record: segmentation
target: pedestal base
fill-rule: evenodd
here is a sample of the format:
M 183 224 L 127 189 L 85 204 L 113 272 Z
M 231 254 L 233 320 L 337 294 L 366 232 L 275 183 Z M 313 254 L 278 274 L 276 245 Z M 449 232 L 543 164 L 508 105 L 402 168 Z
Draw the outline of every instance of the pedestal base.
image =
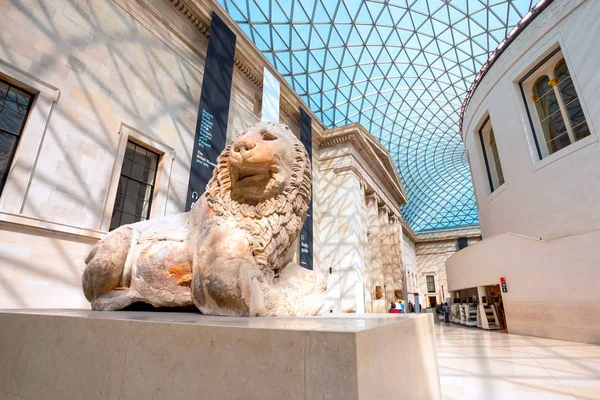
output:
M 0 399 L 122 399 L 219 399 L 272 400 L 295 399 L 369 400 L 376 399 L 440 399 L 441 395 L 431 315 L 350 315 L 303 318 L 248 318 L 214 317 L 181 313 L 129 312 L 94 312 L 79 310 L 3 310 L 0 316 Z

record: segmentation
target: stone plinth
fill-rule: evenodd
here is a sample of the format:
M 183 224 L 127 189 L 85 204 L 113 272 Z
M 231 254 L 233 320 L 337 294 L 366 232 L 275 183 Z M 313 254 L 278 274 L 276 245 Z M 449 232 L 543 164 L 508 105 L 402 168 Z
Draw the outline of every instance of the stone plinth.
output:
M 0 317 L 0 399 L 155 399 L 262 399 L 311 399 L 441 399 L 432 315 L 380 316 L 349 315 L 301 318 L 255 318 L 211 317 L 194 314 L 142 312 L 100 312 L 76 310 L 3 310 Z

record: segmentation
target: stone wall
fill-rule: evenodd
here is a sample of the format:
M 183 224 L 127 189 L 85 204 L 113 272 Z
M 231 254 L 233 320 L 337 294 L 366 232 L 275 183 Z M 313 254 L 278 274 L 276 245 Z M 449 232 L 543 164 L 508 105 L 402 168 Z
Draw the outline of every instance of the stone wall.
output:
M 600 230 L 547 241 L 506 233 L 486 239 L 455 254 L 446 263 L 449 288 L 454 291 L 481 286 L 499 285 L 499 277 L 505 277 L 508 292 L 502 294 L 507 324 L 510 333 L 600 344 L 600 292 L 597 286 L 600 279 L 600 267 L 598 269 Z
M 417 263 L 416 252 L 416 248 L 415 243 L 411 239 L 404 235 L 403 248 L 403 266 L 406 271 L 407 287 L 407 292 L 412 293 L 417 290 L 416 283 Z
M 125 146 L 129 137 L 162 154 L 151 213 L 153 218 L 184 211 L 197 110 L 202 82 L 207 37 L 167 0 L 126 0 L 78 1 L 44 0 L 39 2 L 2 2 L 0 9 L 0 77 L 34 93 L 38 93 L 22 136 L 0 203 L 0 308 L 23 307 L 88 307 L 79 287 L 84 258 L 93 244 L 108 230 Z M 235 67 L 227 137 L 259 119 L 261 87 L 244 73 L 243 68 Z M 289 115 L 282 113 L 282 120 L 298 134 L 299 126 Z
M 418 240 L 415 247 L 416 261 L 416 290 L 420 295 L 420 302 L 422 306 L 429 306 L 427 297 L 435 295 L 436 303 L 445 302 L 450 295 L 447 281 L 445 264 L 447 259 L 458 252 L 458 237 L 464 236 L 468 237 L 468 244 L 472 245 L 479 241 L 479 230 L 476 228 L 463 229 L 420 234 L 416 235 Z M 434 276 L 435 292 L 431 293 L 428 291 L 426 279 L 428 275 Z

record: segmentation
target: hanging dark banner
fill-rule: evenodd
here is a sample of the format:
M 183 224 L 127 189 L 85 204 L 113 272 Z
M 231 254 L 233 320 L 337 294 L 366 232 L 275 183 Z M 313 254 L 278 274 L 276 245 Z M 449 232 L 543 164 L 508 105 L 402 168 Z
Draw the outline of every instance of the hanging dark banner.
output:
M 186 204 L 186 211 L 189 211 L 194 202 L 202 195 L 216 165 L 217 158 L 224 148 L 226 143 L 227 127 L 231 90 L 236 36 L 222 20 L 213 12 L 199 106 L 188 188 Z
M 312 195 L 311 197 L 305 222 L 300 232 L 300 266 L 310 270 L 313 270 L 313 231 L 312 208 Z M 300 138 L 301 142 L 305 147 L 312 165 L 312 138 L 311 117 L 300 107 Z

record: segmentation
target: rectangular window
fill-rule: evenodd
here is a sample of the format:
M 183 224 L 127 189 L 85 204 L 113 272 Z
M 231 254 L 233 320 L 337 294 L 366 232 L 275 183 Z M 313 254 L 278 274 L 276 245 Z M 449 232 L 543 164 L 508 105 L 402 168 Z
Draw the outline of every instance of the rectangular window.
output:
M 122 225 L 147 220 L 150 215 L 150 211 L 154 189 L 157 168 L 160 156 L 136 143 L 128 141 L 125 154 L 117 191 L 116 199 L 110 226 L 111 231 Z
M 479 130 L 479 135 L 484 159 L 491 192 L 493 192 L 505 182 L 494 133 L 489 116 L 488 116 Z
M 527 112 L 539 158 L 541 159 L 562 149 L 577 141 L 590 135 L 590 131 L 569 70 L 560 48 L 554 51 L 544 59 L 519 81 L 520 88 Z
M 11 165 L 31 106 L 34 95 L 19 89 L 6 81 L 0 80 L 0 194 L 2 193 L 8 174 Z
M 433 275 L 430 275 L 426 276 L 427 289 L 428 293 L 435 293 L 435 282 L 434 277 Z

